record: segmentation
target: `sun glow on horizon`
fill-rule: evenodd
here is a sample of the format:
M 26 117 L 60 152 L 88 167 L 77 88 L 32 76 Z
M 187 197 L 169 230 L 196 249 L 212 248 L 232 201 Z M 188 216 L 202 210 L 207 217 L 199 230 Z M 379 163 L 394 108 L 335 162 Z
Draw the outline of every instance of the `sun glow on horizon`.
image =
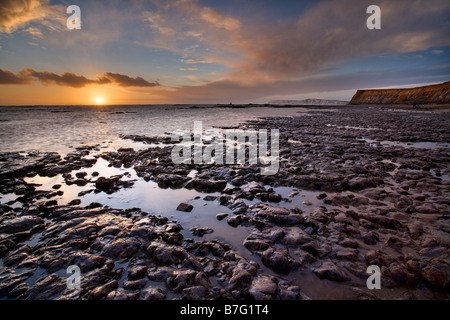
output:
M 104 98 L 100 96 L 97 96 L 95 99 L 95 103 L 98 105 L 103 105 L 104 103 Z

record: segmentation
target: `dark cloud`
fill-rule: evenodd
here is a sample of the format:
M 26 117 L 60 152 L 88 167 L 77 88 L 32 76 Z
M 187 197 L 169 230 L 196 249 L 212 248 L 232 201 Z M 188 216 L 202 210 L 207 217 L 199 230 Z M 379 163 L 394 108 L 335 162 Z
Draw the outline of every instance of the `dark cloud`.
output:
M 32 69 L 26 68 L 28 69 L 23 69 L 27 72 L 29 76 L 38 80 L 45 84 L 51 84 L 53 83 L 62 86 L 67 86 L 76 88 L 80 88 L 90 84 L 96 83 L 96 80 L 90 80 L 83 76 L 79 76 L 73 73 L 69 72 L 65 72 L 60 75 L 51 72 L 43 71 L 36 71 Z
M 93 84 L 101 85 L 108 84 L 115 84 L 124 87 L 152 87 L 159 86 L 159 82 L 150 82 L 140 77 L 133 78 L 123 74 L 109 72 L 100 75 L 95 79 L 89 79 L 83 76 L 69 72 L 65 72 L 60 75 L 52 72 L 44 71 L 39 71 L 29 68 L 25 68 L 16 74 L 8 70 L 0 69 L 0 84 L 25 84 L 30 83 L 31 80 L 36 80 L 46 85 L 53 84 L 75 88 L 79 88 Z
M 116 73 L 109 72 L 102 75 L 98 78 L 97 83 L 114 83 L 120 86 L 125 87 L 152 87 L 159 86 L 159 82 L 150 82 L 140 77 L 133 78 L 126 75 L 124 75 Z
M 0 69 L 0 84 L 24 84 L 29 83 L 30 79 L 22 70 L 20 73 L 16 74 L 8 70 Z

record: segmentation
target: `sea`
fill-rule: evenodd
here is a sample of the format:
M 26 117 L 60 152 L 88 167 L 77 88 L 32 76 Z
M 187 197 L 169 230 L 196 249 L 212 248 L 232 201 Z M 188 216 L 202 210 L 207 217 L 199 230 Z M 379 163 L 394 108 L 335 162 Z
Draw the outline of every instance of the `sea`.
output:
M 202 121 L 203 129 L 215 127 L 235 127 L 248 120 L 253 120 L 264 117 L 292 117 L 305 115 L 308 109 L 300 107 L 281 107 L 247 106 L 243 108 L 231 106 L 201 105 L 160 105 L 116 106 L 8 106 L 0 107 L 0 153 L 11 152 L 19 152 L 24 155 L 30 152 L 57 152 L 63 157 L 73 152 L 80 146 L 98 146 L 87 157 L 98 157 L 94 167 L 71 171 L 72 176 L 83 170 L 90 178 L 93 172 L 99 172 L 100 176 L 109 177 L 116 175 L 123 175 L 122 180 L 131 180 L 135 184 L 129 188 L 123 188 L 112 194 L 90 192 L 80 197 L 80 193 L 94 188 L 93 183 L 89 183 L 85 186 L 66 185 L 61 174 L 54 177 L 37 176 L 24 178 L 26 182 L 35 185 L 37 190 L 52 190 L 52 186 L 60 183 L 63 195 L 52 198 L 60 205 L 66 205 L 74 199 L 80 199 L 83 207 L 95 202 L 118 209 L 139 208 L 150 214 L 165 216 L 180 223 L 184 228 L 182 232 L 185 237 L 194 238 L 189 230 L 196 226 L 213 228 L 214 232 L 206 235 L 201 239 L 213 239 L 223 241 L 248 254 L 242 243 L 251 231 L 247 228 L 232 228 L 224 221 L 218 221 L 215 216 L 219 213 L 232 213 L 230 209 L 220 205 L 218 201 L 203 201 L 205 195 L 220 196 L 220 193 L 205 194 L 195 190 L 181 189 L 161 189 L 155 181 L 146 181 L 138 176 L 132 168 L 117 168 L 109 165 L 108 161 L 98 156 L 104 152 L 116 151 L 120 148 L 146 149 L 154 146 L 121 138 L 122 135 L 164 136 L 178 129 L 185 130 L 193 130 L 195 121 Z M 304 191 L 290 203 L 273 204 L 290 208 L 306 199 L 319 205 L 316 192 Z M 19 209 L 23 204 L 16 200 L 20 195 L 12 194 L 0 194 L 0 202 Z M 194 205 L 194 210 L 188 214 L 176 210 L 178 203 L 186 202 Z M 285 198 L 293 192 L 293 188 L 279 187 L 274 190 Z M 39 234 L 28 243 L 31 247 L 39 242 Z M 251 201 L 245 200 L 250 205 L 256 203 L 257 199 Z M 196 170 L 192 170 L 190 176 L 195 178 Z
M 49 152 L 59 152 L 62 156 L 74 151 L 74 148 L 84 145 L 108 145 L 108 150 L 127 146 L 132 141 L 125 141 L 119 137 L 125 135 L 163 136 L 178 129 L 185 130 L 193 130 L 194 121 L 202 121 L 204 129 L 213 127 L 234 126 L 248 120 L 254 120 L 261 117 L 282 116 L 294 116 L 307 110 L 300 107 L 289 107 L 249 106 L 242 108 L 235 106 L 197 105 L 114 105 L 112 106 L 0 106 L 0 152 L 28 152 L 32 151 Z M 269 130 L 278 128 L 266 128 Z

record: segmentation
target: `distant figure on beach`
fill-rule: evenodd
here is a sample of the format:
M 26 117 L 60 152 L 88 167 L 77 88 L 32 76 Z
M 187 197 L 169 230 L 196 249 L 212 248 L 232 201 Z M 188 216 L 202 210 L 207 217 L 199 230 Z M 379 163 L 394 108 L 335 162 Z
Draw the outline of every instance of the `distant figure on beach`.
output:
M 232 102 L 230 102 L 230 105 L 232 105 Z
M 415 108 L 419 109 L 420 108 L 420 104 L 418 103 L 414 103 L 413 106 L 413 108 Z

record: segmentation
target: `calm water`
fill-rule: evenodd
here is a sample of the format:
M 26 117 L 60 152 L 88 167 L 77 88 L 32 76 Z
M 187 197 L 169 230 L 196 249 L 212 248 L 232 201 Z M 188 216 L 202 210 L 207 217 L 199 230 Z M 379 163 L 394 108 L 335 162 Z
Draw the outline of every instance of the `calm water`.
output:
M 0 152 L 30 151 L 35 150 L 50 152 L 58 152 L 63 155 L 73 151 L 73 148 L 85 144 L 99 144 L 109 142 L 117 148 L 125 145 L 129 142 L 119 139 L 119 134 L 130 134 L 150 136 L 160 136 L 167 132 L 172 132 L 177 129 L 193 129 L 194 121 L 203 121 L 203 128 L 208 128 L 214 126 L 231 126 L 247 120 L 270 116 L 290 116 L 307 110 L 303 108 L 283 108 L 261 107 L 237 108 L 211 108 L 192 106 L 157 105 L 159 106 L 42 106 L 0 107 Z
M 177 129 L 193 129 L 194 121 L 203 120 L 203 129 L 214 126 L 233 126 L 247 120 L 271 116 L 295 116 L 298 112 L 303 113 L 308 109 L 300 108 L 276 108 L 264 107 L 238 108 L 195 108 L 175 106 L 110 106 L 106 107 L 70 106 L 41 107 L 0 107 L 0 152 L 37 150 L 42 151 L 56 151 L 63 155 L 70 152 L 82 144 L 100 144 L 101 150 L 92 152 L 89 156 L 120 147 L 146 148 L 150 145 L 120 139 L 120 134 L 133 134 L 151 136 L 159 136 Z M 231 228 L 225 220 L 220 221 L 215 218 L 218 213 L 233 214 L 229 208 L 220 205 L 218 201 L 206 201 L 202 198 L 209 194 L 185 189 L 162 189 L 153 181 L 146 181 L 138 177 L 133 169 L 109 167 L 106 160 L 99 158 L 93 167 L 72 171 L 73 175 L 80 171 L 85 171 L 90 178 L 95 170 L 102 176 L 108 177 L 119 174 L 125 174 L 124 180 L 134 180 L 134 187 L 121 189 L 113 194 L 99 193 L 90 193 L 79 197 L 79 192 L 94 189 L 94 183 L 89 183 L 85 186 L 66 185 L 61 174 L 54 177 L 39 177 L 25 178 L 25 182 L 36 184 L 38 190 L 50 190 L 54 184 L 62 184 L 63 195 L 52 197 L 60 205 L 64 205 L 77 198 L 81 200 L 81 206 L 85 206 L 93 202 L 99 202 L 114 208 L 124 209 L 138 207 L 151 214 L 162 215 L 180 223 L 183 227 L 182 233 L 184 237 L 199 240 L 215 239 L 229 244 L 247 258 L 253 260 L 255 256 L 243 246 L 243 241 L 252 231 L 252 227 Z M 306 211 L 312 211 L 319 202 L 316 197 L 319 192 L 302 190 L 288 202 L 283 201 L 272 205 L 287 207 L 299 206 Z M 0 203 L 7 203 L 14 208 L 21 208 L 23 204 L 16 200 L 19 196 L 13 193 L 0 195 Z M 193 236 L 190 229 L 195 226 L 210 227 L 215 231 L 202 237 Z M 187 213 L 174 210 L 180 202 L 188 202 L 194 206 L 193 212 Z M 46 274 L 44 269 L 38 268 L 33 276 L 26 280 L 30 287 L 38 279 Z M 274 189 L 285 198 L 296 189 L 284 187 Z M 40 232 L 25 242 L 31 246 L 37 245 L 42 237 Z M 261 263 L 261 268 L 269 274 L 274 273 Z M 249 205 L 259 201 L 244 200 Z M 311 204 L 302 204 L 307 199 Z M 219 192 L 210 194 L 220 196 Z M 0 267 L 4 264 L 0 258 Z M 196 175 L 194 170 L 190 175 Z

